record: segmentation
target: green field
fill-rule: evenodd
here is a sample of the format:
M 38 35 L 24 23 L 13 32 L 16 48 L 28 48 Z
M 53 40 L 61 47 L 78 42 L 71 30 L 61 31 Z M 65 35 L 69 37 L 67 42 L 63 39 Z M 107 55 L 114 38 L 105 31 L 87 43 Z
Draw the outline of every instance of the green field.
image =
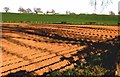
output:
M 118 25 L 118 16 L 116 15 L 101 15 L 91 14 L 92 15 L 88 14 L 70 15 L 66 15 L 64 14 L 56 15 L 50 15 L 44 14 L 46 15 L 38 14 L 33 14 L 35 15 L 31 14 L 27 14 L 13 13 L 2 13 L 2 21 L 5 22 L 15 22 L 24 23 L 39 24 L 87 24 L 91 25 L 89 24 L 104 25 Z

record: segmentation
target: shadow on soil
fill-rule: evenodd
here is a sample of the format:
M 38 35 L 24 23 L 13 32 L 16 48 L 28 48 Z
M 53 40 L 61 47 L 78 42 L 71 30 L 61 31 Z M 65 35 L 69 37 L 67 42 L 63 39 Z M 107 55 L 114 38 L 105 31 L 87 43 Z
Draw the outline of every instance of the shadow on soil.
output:
M 89 60 L 89 57 L 90 59 L 92 54 L 90 53 L 96 54 L 103 53 L 99 55 L 101 56 L 100 57 L 102 60 L 98 62 L 94 62 L 93 65 L 102 64 L 103 67 L 110 70 L 110 72 L 107 72 L 106 75 L 108 75 L 115 76 L 116 64 L 120 60 L 118 52 L 120 52 L 119 49 L 119 40 L 117 39 L 120 39 L 120 36 L 117 37 L 112 39 L 113 40 L 109 40 L 105 42 L 97 42 L 87 41 L 86 39 L 82 40 L 77 40 L 73 38 L 68 38 L 62 37 L 56 34 L 52 35 L 50 35 L 51 33 L 51 29 L 49 32 L 47 29 L 47 31 L 43 29 L 37 29 L 25 28 L 17 27 L 11 28 L 13 27 L 7 27 L 9 26 L 5 27 L 3 25 L 3 30 L 5 30 L 7 32 L 19 32 L 28 34 L 33 35 L 33 34 L 35 35 L 47 37 L 51 38 L 55 40 L 70 41 L 79 42 L 80 45 L 87 45 L 87 48 L 83 49 L 85 50 L 79 51 L 75 54 L 74 54 L 70 57 L 68 58 L 63 55 L 62 54 L 63 58 L 62 56 L 61 61 L 66 60 L 67 60 L 71 63 L 67 65 L 58 69 L 53 71 L 51 69 L 50 72 L 44 73 L 42 76 L 42 77 L 47 76 L 47 75 L 52 73 L 53 72 L 61 69 L 66 67 L 67 66 L 68 66 L 75 63 L 78 65 L 82 65 L 81 64 L 80 60 L 84 58 L 84 59 Z M 15 73 L 11 73 L 6 76 L 2 76 L 5 77 L 40 77 L 37 75 L 35 75 L 34 71 L 30 72 L 24 71 L 26 70 L 23 70 L 19 71 Z M 72 56 L 78 56 L 79 60 L 75 61 L 74 60 Z M 34 32 L 26 31 L 28 30 L 34 30 Z M 43 68 L 45 68 L 43 67 L 41 68 L 39 68 L 39 70 Z M 50 65 L 56 64 L 54 63 Z M 5 36 L 2 37 L 5 38 Z M 85 57 L 80 57 L 83 56 Z

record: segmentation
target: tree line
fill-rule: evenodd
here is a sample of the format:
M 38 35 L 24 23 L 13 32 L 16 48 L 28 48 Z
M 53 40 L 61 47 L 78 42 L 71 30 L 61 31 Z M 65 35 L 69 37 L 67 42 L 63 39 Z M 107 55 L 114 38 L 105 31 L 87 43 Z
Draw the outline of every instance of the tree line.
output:
M 32 9 L 29 8 L 25 9 L 23 7 L 19 7 L 18 12 L 22 13 L 26 13 L 39 14 L 37 13 L 46 14 L 40 9 L 42 8 L 33 8 L 33 12 Z M 46 12 L 47 15 L 49 13 L 54 14 L 60 14 L 54 11 L 56 10 L 53 9 L 49 11 L 48 9 Z M 5 7 L 3 8 L 6 13 L 9 13 L 7 12 L 11 9 L 9 7 Z M 75 12 L 67 11 L 66 10 L 66 14 L 75 14 Z
M 19 7 L 18 12 L 22 13 L 26 13 L 39 14 L 37 13 L 45 14 L 41 9 L 42 8 L 33 8 L 33 12 L 32 9 L 29 8 L 25 9 L 23 7 Z M 46 14 L 48 14 L 49 13 L 54 14 L 58 14 L 60 13 L 56 13 L 54 9 L 50 10 L 52 11 L 48 11 L 47 9 Z M 6 13 L 11 9 L 9 7 L 5 7 L 3 8 Z M 75 12 L 67 11 L 66 10 L 66 14 L 77 14 Z M 112 11 L 109 11 L 110 16 L 111 15 L 115 15 L 116 14 Z M 120 11 L 117 13 L 120 14 Z
M 33 8 L 33 12 L 32 9 L 29 8 L 25 9 L 23 7 L 19 7 L 18 12 L 23 13 L 34 13 L 39 14 L 37 13 L 42 13 L 44 12 L 40 9 L 42 8 Z M 11 9 L 9 7 L 5 7 L 3 8 L 6 13 Z M 51 13 L 55 13 L 55 11 L 56 10 L 52 9 Z M 48 14 L 48 11 L 47 12 Z

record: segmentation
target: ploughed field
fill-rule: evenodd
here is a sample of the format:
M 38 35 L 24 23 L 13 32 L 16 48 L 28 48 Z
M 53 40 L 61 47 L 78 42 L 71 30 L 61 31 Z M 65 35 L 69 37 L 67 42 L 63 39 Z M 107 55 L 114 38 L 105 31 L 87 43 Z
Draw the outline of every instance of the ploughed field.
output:
M 115 41 L 115 39 L 118 35 L 118 27 L 116 26 L 100 26 L 80 25 L 67 25 L 61 24 L 63 25 L 53 24 L 36 25 L 28 24 L 20 24 L 16 23 L 12 24 L 7 23 L 3 23 L 2 26 L 2 39 L 1 37 L 2 44 L 1 46 L 2 50 L 2 54 L 1 59 L 2 57 L 2 62 L 0 66 L 1 72 L 1 74 L 0 75 L 3 76 L 13 72 L 13 73 L 21 70 L 25 70 L 29 72 L 33 72 L 37 75 L 41 75 L 52 72 L 56 70 L 65 71 L 66 69 L 73 68 L 78 63 L 76 62 L 81 61 L 82 64 L 82 59 L 83 59 L 88 56 L 90 56 L 91 51 L 86 53 L 85 50 L 88 48 L 95 50 L 98 49 L 106 49 L 105 45 L 106 46 L 109 44 L 114 45 L 114 43 L 113 38 Z

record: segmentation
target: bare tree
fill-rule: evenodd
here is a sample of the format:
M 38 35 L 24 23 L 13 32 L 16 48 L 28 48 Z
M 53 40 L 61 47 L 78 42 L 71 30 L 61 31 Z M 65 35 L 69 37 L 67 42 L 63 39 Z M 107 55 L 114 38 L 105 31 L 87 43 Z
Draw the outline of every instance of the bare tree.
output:
M 69 14 L 75 14 L 75 12 L 73 12 L 69 11 Z
M 26 13 L 26 10 L 23 8 L 21 7 L 17 10 L 21 13 Z
M 53 9 L 52 8 L 52 13 L 55 14 L 55 10 Z
M 69 14 L 68 10 L 67 12 L 66 10 L 66 14 Z
M 110 11 L 109 13 L 110 15 L 114 15 L 116 14 L 112 11 Z
M 29 8 L 27 8 L 26 11 L 28 13 L 32 13 L 32 10 Z
M 37 15 L 39 13 L 43 13 L 41 10 L 41 8 L 34 8 L 34 11 Z
M 6 13 L 10 10 L 9 7 L 5 7 L 2 9 L 4 9 Z
M 49 13 L 55 14 L 55 10 L 53 9 L 50 11 L 45 12 L 48 14 Z

